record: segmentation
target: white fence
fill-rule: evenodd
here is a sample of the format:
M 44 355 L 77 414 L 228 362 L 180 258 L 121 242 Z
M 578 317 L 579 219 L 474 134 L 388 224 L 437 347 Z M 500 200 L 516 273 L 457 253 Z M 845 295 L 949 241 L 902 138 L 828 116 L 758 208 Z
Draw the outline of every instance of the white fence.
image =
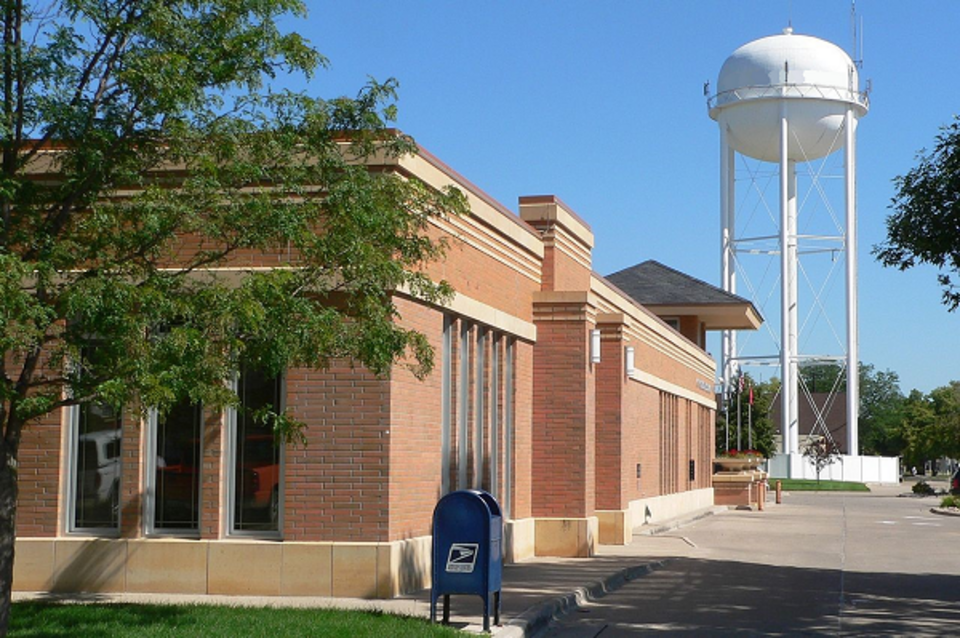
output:
M 836 458 L 833 463 L 822 470 L 820 480 L 854 481 L 868 483 L 898 483 L 900 479 L 899 457 L 859 456 L 843 455 Z M 816 470 L 812 462 L 801 454 L 777 454 L 766 463 L 770 478 L 817 479 Z

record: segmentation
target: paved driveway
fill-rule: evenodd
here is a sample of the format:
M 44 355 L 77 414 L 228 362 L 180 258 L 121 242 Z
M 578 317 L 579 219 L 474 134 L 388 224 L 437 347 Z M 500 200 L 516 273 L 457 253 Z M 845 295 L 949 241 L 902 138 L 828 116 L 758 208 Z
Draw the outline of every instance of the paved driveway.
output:
M 711 517 L 672 534 L 635 541 L 629 548 L 604 548 L 604 553 L 667 558 L 663 567 L 584 607 L 550 628 L 546 635 L 555 638 L 632 636 L 662 633 L 710 635 L 733 634 L 790 635 L 960 635 L 960 517 L 937 516 L 928 511 L 938 500 L 898 497 L 906 488 L 879 487 L 871 494 L 798 493 L 786 496 L 782 506 L 771 506 L 764 512 L 730 512 Z

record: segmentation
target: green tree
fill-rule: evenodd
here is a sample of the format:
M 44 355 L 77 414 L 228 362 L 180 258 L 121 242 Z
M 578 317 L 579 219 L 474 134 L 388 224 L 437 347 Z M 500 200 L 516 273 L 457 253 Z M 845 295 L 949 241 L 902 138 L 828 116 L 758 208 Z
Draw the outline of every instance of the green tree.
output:
M 739 408 L 741 435 L 741 446 L 744 450 L 751 446 L 752 437 L 752 448 L 769 458 L 777 452 L 774 439 L 775 425 L 770 416 L 772 401 L 778 396 L 780 385 L 777 379 L 762 383 L 755 382 L 749 373 L 743 372 L 743 390 L 740 394 Z M 719 410 L 717 416 L 716 441 L 716 452 L 720 455 L 737 446 L 736 438 L 739 383 L 739 378 L 733 382 L 733 391 L 727 401 L 728 410 Z M 729 426 L 729 447 L 726 443 Z M 753 404 L 749 402 L 752 388 Z
M 401 328 L 391 293 L 399 288 L 432 302 L 442 302 L 451 292 L 447 283 L 431 281 L 420 267 L 442 255 L 443 245 L 426 235 L 431 218 L 464 211 L 466 201 L 458 191 L 437 192 L 391 171 L 369 171 L 363 164 L 372 158 L 385 165 L 418 149 L 412 140 L 386 128 L 395 116 L 395 82 L 371 82 L 354 98 L 323 99 L 273 88 L 271 79 L 290 72 L 310 75 L 326 62 L 299 34 L 280 31 L 278 19 L 307 10 L 302 0 L 64 0 L 43 2 L 3 1 L 0 205 L 0 635 L 8 629 L 18 487 L 17 462 L 22 433 L 32 420 L 66 406 L 96 401 L 127 409 L 168 408 L 184 397 L 214 407 L 237 402 L 223 382 L 245 363 L 276 374 L 291 366 L 323 367 L 332 357 L 351 357 L 381 375 L 402 359 L 422 376 L 432 366 L 432 352 L 423 334 Z M 277 267 L 232 278 L 215 274 L 255 254 L 269 254 Z M 281 438 L 295 436 L 298 426 L 283 414 L 266 413 Z
M 936 457 L 960 457 L 960 381 L 951 381 L 948 385 L 935 388 L 929 395 L 936 421 Z
M 845 368 L 835 363 L 812 363 L 799 366 L 798 371 L 801 381 L 811 393 L 842 392 L 846 390 L 846 379 Z
M 822 437 L 818 437 L 809 440 L 803 449 L 802 453 L 813 465 L 815 470 L 818 488 L 819 487 L 822 470 L 828 467 L 840 456 L 840 452 L 835 444 Z
M 863 453 L 870 455 L 891 456 L 900 456 L 906 446 L 901 427 L 904 397 L 900 389 L 898 375 L 891 371 L 877 371 L 873 365 L 860 363 L 860 401 L 859 424 L 860 442 Z
M 884 242 L 874 247 L 873 253 L 883 265 L 906 270 L 918 264 L 929 264 L 939 268 L 938 280 L 943 290 L 942 299 L 950 311 L 956 310 L 960 304 L 960 291 L 956 279 L 960 272 L 960 148 L 960 118 L 942 127 L 931 152 L 921 151 L 917 158 L 918 166 L 894 180 L 896 191 L 891 203 L 892 213 L 886 220 L 887 236 Z
M 902 403 L 900 435 L 904 443 L 902 452 L 905 465 L 923 467 L 926 461 L 946 457 L 960 457 L 960 381 L 951 381 L 948 385 L 939 387 L 927 394 L 914 389 Z
M 904 465 L 923 467 L 925 461 L 938 456 L 936 417 L 932 403 L 928 396 L 914 388 L 905 400 L 903 406 L 902 435 L 906 444 L 903 453 Z

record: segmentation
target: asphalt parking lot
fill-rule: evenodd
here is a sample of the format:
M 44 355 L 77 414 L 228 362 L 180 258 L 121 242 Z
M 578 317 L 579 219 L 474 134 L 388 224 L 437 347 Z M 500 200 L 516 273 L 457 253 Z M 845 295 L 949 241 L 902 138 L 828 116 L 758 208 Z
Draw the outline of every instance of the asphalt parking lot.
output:
M 604 548 L 606 554 L 664 559 L 661 567 L 582 607 L 553 624 L 544 634 L 553 638 L 576 638 L 644 635 L 661 633 L 711 635 L 960 635 L 960 518 L 930 513 L 940 499 L 905 497 L 910 485 L 875 487 L 872 493 L 798 493 L 785 495 L 783 505 L 771 505 L 763 512 L 733 511 L 709 518 L 667 534 L 636 540 L 628 547 Z

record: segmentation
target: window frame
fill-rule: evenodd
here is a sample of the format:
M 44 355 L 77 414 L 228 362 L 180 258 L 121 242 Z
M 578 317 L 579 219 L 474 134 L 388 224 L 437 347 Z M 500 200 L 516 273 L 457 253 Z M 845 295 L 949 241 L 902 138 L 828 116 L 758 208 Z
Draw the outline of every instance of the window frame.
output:
M 285 460 L 286 454 L 286 445 L 281 443 L 279 447 L 278 467 L 278 509 L 276 530 L 236 529 L 236 478 L 238 409 L 230 405 L 225 411 L 226 420 L 225 434 L 226 438 L 224 467 L 226 472 L 224 490 L 226 502 L 222 510 L 226 518 L 223 527 L 226 537 L 243 538 L 266 540 L 283 540 L 283 535 L 286 474 Z M 277 377 L 279 400 L 275 410 L 280 414 L 286 409 L 287 375 L 282 373 Z M 235 393 L 239 393 L 239 384 L 242 371 L 237 371 L 230 381 L 231 388 Z
M 118 416 L 120 454 L 118 458 L 117 497 L 118 501 L 115 526 L 89 527 L 77 525 L 77 487 L 80 469 L 77 456 L 80 450 L 79 433 L 81 412 L 84 408 L 90 407 L 91 403 L 73 404 L 65 409 L 68 429 L 65 461 L 66 487 L 64 515 L 64 529 L 66 534 L 110 538 L 117 538 L 121 535 L 122 513 L 121 501 L 123 486 L 123 415 L 121 410 Z
M 143 515 L 144 535 L 154 537 L 200 538 L 201 533 L 203 505 L 203 485 L 204 433 L 206 412 L 202 405 L 197 405 L 199 431 L 197 503 L 198 513 L 196 529 L 186 528 L 156 528 L 156 476 L 157 438 L 159 434 L 159 412 L 152 407 L 148 412 L 145 430 L 143 472 Z

